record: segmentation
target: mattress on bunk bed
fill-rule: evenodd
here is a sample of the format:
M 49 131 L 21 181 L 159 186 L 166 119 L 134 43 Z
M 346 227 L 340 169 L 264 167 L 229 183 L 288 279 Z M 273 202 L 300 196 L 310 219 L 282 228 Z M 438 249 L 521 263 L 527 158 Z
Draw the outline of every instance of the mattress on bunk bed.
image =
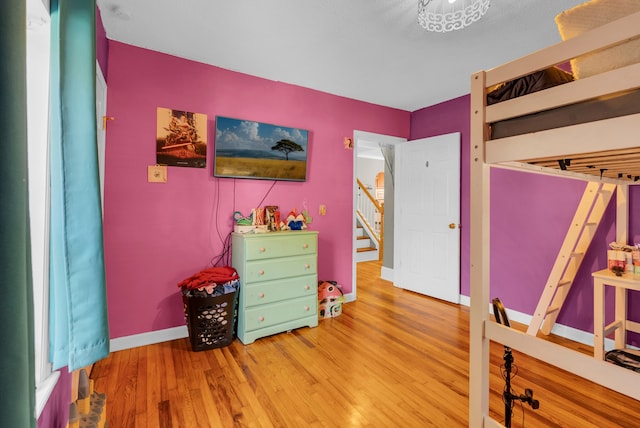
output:
M 598 98 L 578 103 L 506 120 L 491 124 L 491 139 L 496 139 L 573 125 L 640 113 L 640 90 L 635 90 Z

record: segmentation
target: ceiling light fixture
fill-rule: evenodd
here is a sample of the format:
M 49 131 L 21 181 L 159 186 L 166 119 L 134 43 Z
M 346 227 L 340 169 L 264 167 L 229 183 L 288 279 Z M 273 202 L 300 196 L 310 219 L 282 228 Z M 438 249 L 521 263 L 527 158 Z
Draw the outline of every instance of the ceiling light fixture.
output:
M 486 13 L 490 5 L 490 0 L 419 0 L 418 5 L 418 21 L 420 25 L 428 31 L 437 32 L 448 32 L 464 28 L 477 21 Z

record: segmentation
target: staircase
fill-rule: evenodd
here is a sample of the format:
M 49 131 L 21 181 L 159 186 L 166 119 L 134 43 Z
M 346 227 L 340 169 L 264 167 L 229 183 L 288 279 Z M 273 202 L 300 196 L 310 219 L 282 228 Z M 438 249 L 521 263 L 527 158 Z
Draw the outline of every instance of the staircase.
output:
M 355 232 L 356 236 L 356 262 L 377 260 L 381 260 L 383 248 L 384 226 L 384 208 L 382 204 L 375 199 L 358 178 L 358 187 L 356 211 L 356 228 Z
M 357 222 L 356 233 L 356 262 L 373 261 L 379 259 L 379 251 L 374 242 L 368 234 L 366 229 L 360 224 L 360 220 L 358 218 Z

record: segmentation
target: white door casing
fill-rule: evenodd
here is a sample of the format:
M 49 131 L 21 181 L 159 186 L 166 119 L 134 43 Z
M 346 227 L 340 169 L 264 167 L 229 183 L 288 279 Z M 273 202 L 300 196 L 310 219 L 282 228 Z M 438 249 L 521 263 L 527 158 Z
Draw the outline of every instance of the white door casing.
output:
M 412 141 L 396 146 L 395 159 L 395 209 L 394 284 L 399 287 L 453 303 L 459 303 L 460 293 L 460 157 L 460 133 L 454 133 Z
M 105 161 L 106 119 L 107 86 L 99 64 L 96 62 L 96 109 L 97 131 L 98 160 L 99 164 L 99 173 L 102 211 L 104 216 L 104 179 Z
M 354 144 L 354 151 L 357 151 L 358 145 L 365 141 L 379 145 L 395 145 L 407 142 L 406 138 L 362 131 L 358 130 L 354 130 L 353 138 Z M 356 299 L 357 289 L 357 281 L 356 268 L 357 244 L 355 234 L 353 234 L 352 247 L 352 292 L 345 296 L 348 302 Z M 358 186 L 356 181 L 357 177 L 357 158 L 354 152 L 353 160 L 353 173 L 352 184 L 353 188 L 352 215 L 352 232 L 356 227 L 357 190 Z

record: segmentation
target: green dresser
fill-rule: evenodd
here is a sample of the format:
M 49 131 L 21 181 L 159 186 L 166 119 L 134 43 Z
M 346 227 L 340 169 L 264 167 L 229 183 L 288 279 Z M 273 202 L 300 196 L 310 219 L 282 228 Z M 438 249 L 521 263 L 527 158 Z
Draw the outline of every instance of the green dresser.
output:
M 317 231 L 286 231 L 255 234 L 232 233 L 232 266 L 237 270 L 241 281 L 238 310 L 238 338 L 245 344 L 249 344 L 262 337 L 305 326 L 314 327 L 318 325 L 317 302 Z

